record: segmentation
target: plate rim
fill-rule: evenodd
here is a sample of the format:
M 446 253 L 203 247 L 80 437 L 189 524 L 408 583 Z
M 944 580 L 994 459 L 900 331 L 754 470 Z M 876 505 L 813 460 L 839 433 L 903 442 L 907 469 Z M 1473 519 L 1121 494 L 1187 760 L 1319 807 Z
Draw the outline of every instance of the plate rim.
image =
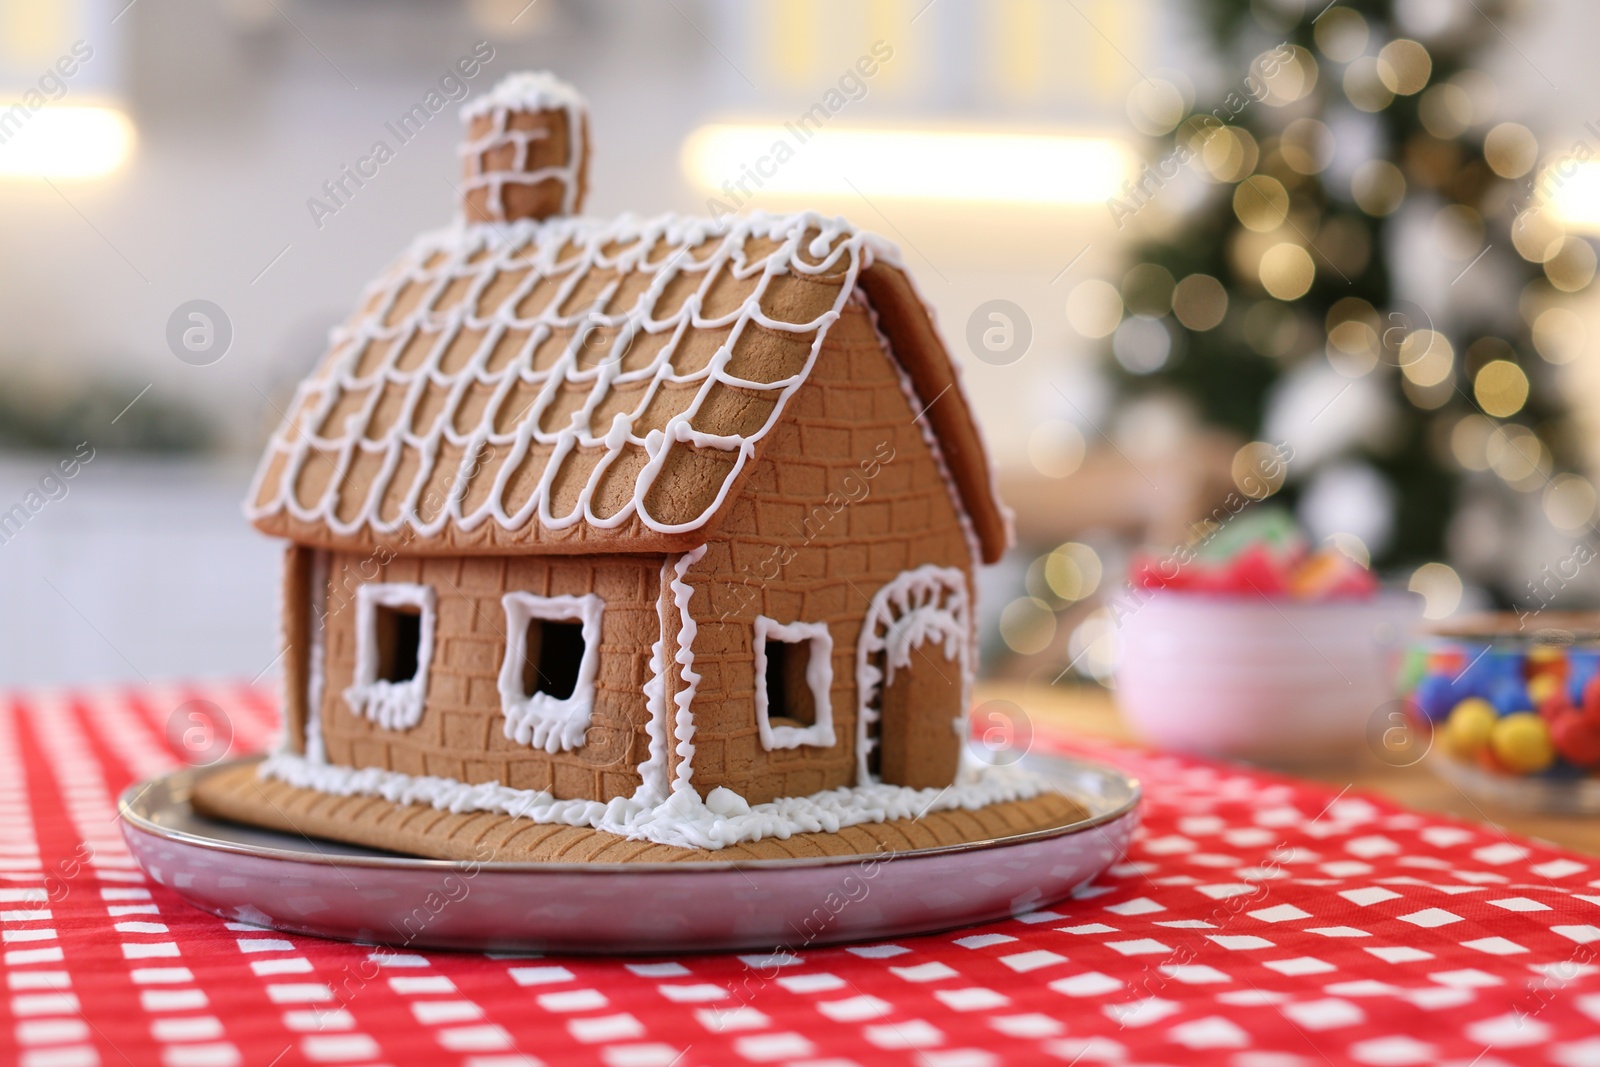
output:
M 533 861 L 488 861 L 439 859 L 401 855 L 332 855 L 318 851 L 304 852 L 267 845 L 246 845 L 162 825 L 143 815 L 137 803 L 158 786 L 172 796 L 207 774 L 266 758 L 262 755 L 181 768 L 127 786 L 117 798 L 117 813 L 126 833 L 135 832 L 174 844 L 277 862 L 420 872 L 457 872 L 468 868 L 487 873 L 520 874 L 572 874 L 725 873 L 731 870 L 791 870 L 857 865 L 866 860 L 895 861 L 1012 847 L 1084 833 L 1105 827 L 1137 813 L 1144 796 L 1142 780 L 1118 766 L 1083 757 L 1049 754 L 1049 760 L 1119 779 L 1128 790 L 1128 799 L 1105 813 L 1057 827 L 971 842 L 900 851 L 782 859 L 622 863 L 552 863 Z M 186 795 L 179 802 L 193 807 Z M 316 840 L 307 839 L 313 850 Z

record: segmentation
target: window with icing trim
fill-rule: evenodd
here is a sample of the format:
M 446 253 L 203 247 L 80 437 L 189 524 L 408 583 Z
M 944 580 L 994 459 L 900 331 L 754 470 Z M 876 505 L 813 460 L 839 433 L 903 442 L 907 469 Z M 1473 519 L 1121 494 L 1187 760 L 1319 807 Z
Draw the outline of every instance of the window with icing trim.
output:
M 507 738 L 552 753 L 581 747 L 592 716 L 599 661 L 604 603 L 598 595 L 548 597 L 520 591 L 506 594 L 501 600 L 506 614 L 506 645 L 498 683 Z
M 343 692 L 350 709 L 385 728 L 401 730 L 413 728 L 420 720 L 424 709 L 436 627 L 436 595 L 430 586 L 405 583 L 372 583 L 359 587 L 356 594 L 356 660 L 351 685 Z
M 762 615 L 755 620 L 753 649 L 757 722 L 762 747 L 767 750 L 802 747 L 832 747 L 835 743 L 830 693 L 832 685 L 832 639 L 826 624 L 799 622 L 784 624 Z

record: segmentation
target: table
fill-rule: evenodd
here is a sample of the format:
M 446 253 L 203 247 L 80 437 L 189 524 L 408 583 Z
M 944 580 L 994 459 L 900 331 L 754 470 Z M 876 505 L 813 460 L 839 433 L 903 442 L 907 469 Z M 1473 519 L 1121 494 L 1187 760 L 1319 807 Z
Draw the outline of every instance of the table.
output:
M 1221 1063 L 1228 1067 L 1541 1063 L 1561 1067 L 1600 1063 L 1600 862 L 1482 826 L 1405 811 L 1377 797 L 1061 733 L 1042 709 L 1035 747 L 1119 763 L 1145 783 L 1144 825 L 1134 847 L 1101 877 L 1048 909 L 1020 899 L 1013 920 L 928 936 L 838 947 L 645 959 L 589 959 L 414 951 L 291 936 L 198 912 L 135 865 L 120 837 L 113 798 L 132 782 L 180 765 L 180 754 L 224 748 L 185 735 L 192 700 L 220 708 L 235 753 L 263 746 L 273 731 L 272 695 L 244 684 L 0 693 L 0 971 L 6 983 L 0 1062 L 28 1067 L 299 1067 L 305 1065 L 716 1067 L 727 1065 L 986 1067 L 1042 1063 Z
M 1338 789 L 1348 786 L 1355 792 L 1381 796 L 1411 810 L 1438 813 L 1508 831 L 1513 834 L 1548 841 L 1584 854 L 1600 856 L 1600 816 L 1526 814 L 1504 810 L 1476 801 L 1430 770 L 1428 759 L 1406 767 L 1390 766 L 1365 750 L 1353 758 L 1327 763 L 1309 763 L 1283 769 L 1286 773 Z M 1132 728 L 1120 717 L 1110 693 L 1101 687 L 987 684 L 978 688 L 976 701 L 999 699 L 1013 702 L 1052 727 L 1076 735 L 1128 743 L 1138 741 Z

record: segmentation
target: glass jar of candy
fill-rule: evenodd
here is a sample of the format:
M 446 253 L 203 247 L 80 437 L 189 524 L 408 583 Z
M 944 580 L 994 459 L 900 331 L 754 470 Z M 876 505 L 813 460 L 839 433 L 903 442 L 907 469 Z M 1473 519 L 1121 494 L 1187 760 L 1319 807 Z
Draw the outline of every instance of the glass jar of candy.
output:
M 1409 661 L 1402 686 L 1421 731 L 1431 731 L 1430 765 L 1471 796 L 1510 808 L 1556 812 L 1600 812 L 1600 614 L 1546 613 L 1524 623 L 1517 615 L 1478 616 L 1439 627 Z

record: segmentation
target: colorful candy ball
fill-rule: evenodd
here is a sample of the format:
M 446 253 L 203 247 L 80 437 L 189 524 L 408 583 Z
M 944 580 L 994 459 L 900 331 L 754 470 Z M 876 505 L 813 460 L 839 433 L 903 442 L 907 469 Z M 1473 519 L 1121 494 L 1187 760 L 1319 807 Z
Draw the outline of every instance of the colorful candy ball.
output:
M 1551 738 L 1555 748 L 1562 758 L 1577 767 L 1586 769 L 1600 765 L 1600 731 L 1591 726 L 1578 712 L 1573 711 L 1548 720 Z
M 1526 685 L 1528 699 L 1536 706 L 1541 705 L 1552 696 L 1565 695 L 1565 687 L 1563 679 L 1557 674 L 1551 671 L 1544 671 L 1531 676 Z
M 1556 755 L 1549 726 L 1539 715 L 1529 711 L 1519 711 L 1503 717 L 1493 724 L 1490 737 L 1491 748 L 1498 761 L 1514 774 L 1533 774 L 1545 770 L 1554 762 Z
M 1444 751 L 1454 758 L 1464 761 L 1471 760 L 1488 745 L 1498 719 L 1495 709 L 1489 702 L 1480 698 L 1469 698 L 1459 702 L 1451 711 L 1439 734 L 1439 741 Z

